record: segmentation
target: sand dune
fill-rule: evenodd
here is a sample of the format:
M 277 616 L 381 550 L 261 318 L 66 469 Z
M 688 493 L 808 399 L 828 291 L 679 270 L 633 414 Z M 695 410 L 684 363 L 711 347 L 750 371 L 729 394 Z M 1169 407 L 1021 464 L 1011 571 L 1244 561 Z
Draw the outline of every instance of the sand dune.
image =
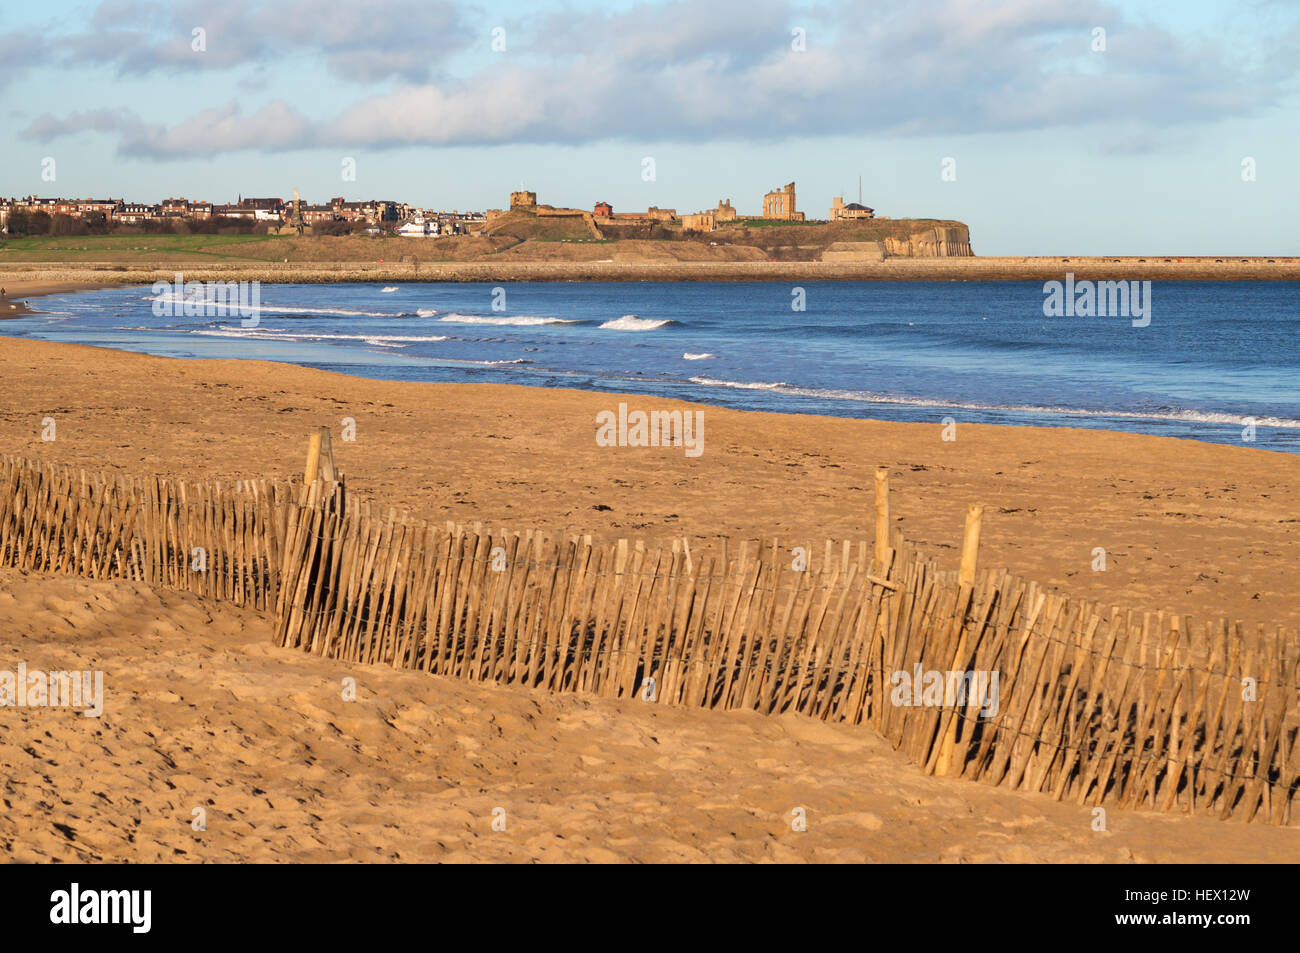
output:
M 16 861 L 697 861 L 1092 862 L 1300 860 L 1300 831 L 1187 817 L 1111 810 L 1106 832 L 1093 831 L 1090 810 L 969 782 L 926 777 L 866 728 L 823 724 L 806 718 L 692 710 L 481 685 L 373 666 L 346 666 L 269 645 L 269 622 L 255 613 L 125 583 L 0 572 L 0 668 L 101 669 L 105 674 L 105 712 L 98 720 L 66 710 L 4 708 L 0 749 L 6 810 L 0 815 L 0 846 Z M 357 700 L 343 701 L 341 681 L 356 678 Z M 792 830 L 793 809 L 804 808 L 807 830 Z M 194 807 L 206 810 L 206 831 L 193 830 Z M 504 830 L 492 830 L 497 808 L 504 810 Z

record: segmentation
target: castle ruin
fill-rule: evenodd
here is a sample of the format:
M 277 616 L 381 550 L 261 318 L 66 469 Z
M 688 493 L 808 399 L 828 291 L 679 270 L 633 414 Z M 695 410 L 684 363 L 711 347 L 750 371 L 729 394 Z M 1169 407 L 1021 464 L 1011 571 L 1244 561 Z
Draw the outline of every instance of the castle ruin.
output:
M 771 220 L 804 221 L 806 216 L 796 210 L 796 202 L 795 183 L 791 182 L 781 189 L 776 189 L 764 195 L 763 210 L 763 218 Z

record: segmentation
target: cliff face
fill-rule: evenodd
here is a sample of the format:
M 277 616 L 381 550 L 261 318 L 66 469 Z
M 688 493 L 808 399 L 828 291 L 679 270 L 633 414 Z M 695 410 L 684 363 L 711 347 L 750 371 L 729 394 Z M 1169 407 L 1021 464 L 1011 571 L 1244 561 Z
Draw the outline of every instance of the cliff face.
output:
M 973 256 L 970 244 L 969 229 L 965 226 L 937 226 L 912 233 L 906 241 L 888 237 L 884 241 L 885 251 L 888 256 L 903 257 L 964 257 Z
M 820 257 L 822 261 L 847 263 L 877 261 L 892 257 L 920 258 L 937 257 L 972 257 L 968 226 L 957 224 L 933 226 L 892 235 L 886 234 L 870 241 L 835 241 L 825 248 Z

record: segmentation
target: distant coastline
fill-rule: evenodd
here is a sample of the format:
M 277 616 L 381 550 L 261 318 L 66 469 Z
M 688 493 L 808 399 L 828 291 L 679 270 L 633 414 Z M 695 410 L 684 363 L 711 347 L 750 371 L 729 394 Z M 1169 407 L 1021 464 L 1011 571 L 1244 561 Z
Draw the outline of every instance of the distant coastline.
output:
M 54 262 L 6 263 L 0 267 L 0 284 L 7 288 L 8 296 L 0 305 L 0 314 L 13 318 L 23 311 L 9 305 L 45 294 L 173 280 L 178 272 L 193 281 L 257 281 L 272 283 L 564 281 L 620 282 L 632 281 L 1047 281 L 1072 273 L 1079 279 L 1178 281 L 1300 281 L 1300 258 L 1284 256 L 1147 257 L 1052 256 L 1038 257 L 896 258 L 873 262 L 746 261 L 529 261 L 502 259 L 483 261 L 315 261 L 218 263 L 182 260 L 124 264 L 105 262 L 58 263 Z

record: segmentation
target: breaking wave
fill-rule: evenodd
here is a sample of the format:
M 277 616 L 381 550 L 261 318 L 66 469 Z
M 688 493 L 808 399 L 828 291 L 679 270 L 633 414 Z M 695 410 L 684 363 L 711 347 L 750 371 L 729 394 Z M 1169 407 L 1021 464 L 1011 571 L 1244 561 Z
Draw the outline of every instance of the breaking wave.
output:
M 413 343 L 436 342 L 448 340 L 447 336 L 430 335 L 425 336 L 347 334 L 338 334 L 326 332 L 291 332 L 262 328 L 220 327 L 188 331 L 194 335 L 272 341 L 282 340 L 291 341 L 359 341 L 373 345 L 392 347 L 403 347 Z
M 798 387 L 785 382 L 741 382 L 693 376 L 689 381 L 701 386 L 733 389 L 766 391 L 791 396 L 905 406 L 949 408 L 967 410 L 1069 415 L 1073 416 L 1218 424 L 1240 426 L 1253 422 L 1256 426 L 1300 430 L 1300 420 L 1274 417 L 1260 417 L 1185 409 L 1166 411 L 1124 411 L 1026 405 L 955 402 L 938 398 L 901 397 L 867 392 Z
M 452 313 L 438 319 L 442 322 L 475 325 L 520 326 L 538 326 L 571 324 L 582 323 L 577 320 L 522 315 L 506 317 L 499 317 L 468 315 Z
M 652 319 L 642 318 L 633 314 L 630 314 L 599 324 L 600 329 L 627 331 L 645 331 L 657 329 L 676 322 L 671 319 Z

